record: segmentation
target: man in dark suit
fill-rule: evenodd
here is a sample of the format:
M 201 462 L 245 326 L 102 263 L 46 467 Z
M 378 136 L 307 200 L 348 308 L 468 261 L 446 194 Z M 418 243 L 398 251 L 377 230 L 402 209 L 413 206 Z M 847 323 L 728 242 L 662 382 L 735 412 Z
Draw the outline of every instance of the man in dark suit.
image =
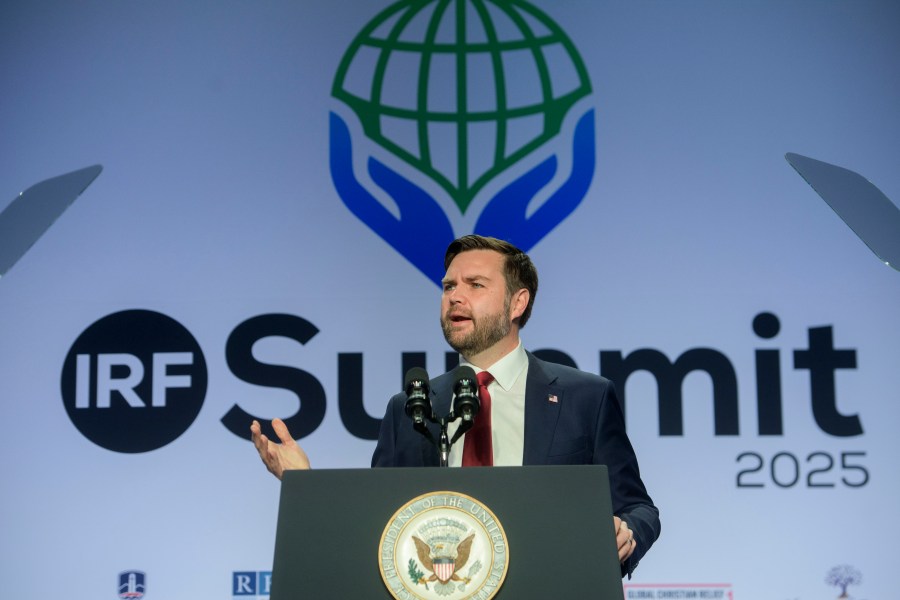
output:
M 523 349 L 518 333 L 530 316 L 537 289 L 537 273 L 528 256 L 513 245 L 497 239 L 471 235 L 456 240 L 447 248 L 441 307 L 441 325 L 446 340 L 461 356 L 461 363 L 470 366 L 477 374 L 483 406 L 473 428 L 454 446 L 449 459 L 450 466 L 579 464 L 603 464 L 608 465 L 618 553 L 624 574 L 630 574 L 660 533 L 658 512 L 641 481 L 636 457 L 626 434 L 623 412 L 612 383 L 599 376 L 540 360 Z M 390 399 L 371 464 L 376 467 L 409 466 L 438 466 L 436 448 L 412 429 L 405 414 L 406 394 L 399 394 Z M 309 461 L 280 420 L 272 421 L 281 444 L 270 443 L 255 420 L 251 428 L 254 443 L 266 467 L 279 478 L 285 469 L 309 468 Z M 447 414 L 451 408 L 453 376 L 446 374 L 431 381 L 432 399 L 436 414 Z

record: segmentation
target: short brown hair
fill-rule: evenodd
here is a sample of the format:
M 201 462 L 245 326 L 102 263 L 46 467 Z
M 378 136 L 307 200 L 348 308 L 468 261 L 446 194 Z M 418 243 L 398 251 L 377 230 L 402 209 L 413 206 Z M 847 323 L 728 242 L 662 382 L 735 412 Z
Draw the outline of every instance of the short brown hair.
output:
M 500 253 L 505 257 L 504 274 L 508 296 L 523 288 L 529 292 L 529 301 L 523 313 L 518 319 L 518 325 L 520 329 L 524 327 L 530 316 L 538 288 L 538 277 L 536 268 L 527 254 L 507 241 L 491 237 L 485 237 L 477 235 L 466 235 L 455 240 L 448 246 L 445 256 L 444 263 L 445 271 L 449 268 L 451 262 L 457 255 L 470 250 L 490 250 Z

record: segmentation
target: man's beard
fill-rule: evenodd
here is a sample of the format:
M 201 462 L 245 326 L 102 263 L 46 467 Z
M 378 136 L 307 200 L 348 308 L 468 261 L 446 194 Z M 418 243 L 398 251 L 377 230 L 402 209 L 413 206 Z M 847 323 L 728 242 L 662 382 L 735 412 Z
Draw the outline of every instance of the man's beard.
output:
M 441 319 L 441 325 L 446 340 L 452 348 L 467 358 L 477 355 L 493 346 L 505 337 L 511 329 L 511 323 L 508 317 L 510 304 L 509 298 L 504 302 L 504 308 L 502 312 L 483 316 L 478 319 L 471 318 L 473 329 L 466 334 L 454 333 L 452 326 L 454 324 L 446 313 Z

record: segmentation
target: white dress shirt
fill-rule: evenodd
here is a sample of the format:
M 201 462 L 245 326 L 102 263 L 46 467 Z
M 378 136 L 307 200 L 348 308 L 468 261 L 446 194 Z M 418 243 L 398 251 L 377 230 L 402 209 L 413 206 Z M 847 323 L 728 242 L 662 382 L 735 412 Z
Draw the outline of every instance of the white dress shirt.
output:
M 519 345 L 511 352 L 487 369 L 495 379 L 487 386 L 491 397 L 491 413 L 493 464 L 497 466 L 519 466 L 523 465 L 525 392 L 528 366 L 528 357 L 520 341 Z M 449 458 L 449 466 L 454 467 L 461 466 L 465 439 L 465 434 L 452 446 Z M 484 370 L 473 365 L 460 356 L 460 364 L 470 367 L 477 373 Z M 459 419 L 450 425 L 448 433 L 452 438 L 459 424 Z

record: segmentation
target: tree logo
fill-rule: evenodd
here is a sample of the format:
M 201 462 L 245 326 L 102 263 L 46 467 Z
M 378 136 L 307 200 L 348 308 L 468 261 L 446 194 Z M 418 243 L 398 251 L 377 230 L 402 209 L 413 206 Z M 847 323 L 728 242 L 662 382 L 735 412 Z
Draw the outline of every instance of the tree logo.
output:
M 471 232 L 506 239 L 526 252 L 575 210 L 585 196 L 593 176 L 595 159 L 594 111 L 586 99 L 592 92 L 585 65 L 568 36 L 544 13 L 523 0 L 399 0 L 374 17 L 353 40 L 339 66 L 331 91 L 336 105 L 330 116 L 330 169 L 335 188 L 348 209 L 435 283 L 441 282 L 444 250 L 456 236 Z
M 842 591 L 838 599 L 847 599 L 851 597 L 847 592 L 847 588 L 851 585 L 856 585 L 862 583 L 862 576 L 861 572 L 849 565 L 839 565 L 830 569 L 826 575 L 825 582 L 830 585 L 838 588 Z

